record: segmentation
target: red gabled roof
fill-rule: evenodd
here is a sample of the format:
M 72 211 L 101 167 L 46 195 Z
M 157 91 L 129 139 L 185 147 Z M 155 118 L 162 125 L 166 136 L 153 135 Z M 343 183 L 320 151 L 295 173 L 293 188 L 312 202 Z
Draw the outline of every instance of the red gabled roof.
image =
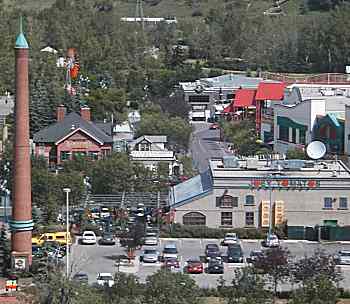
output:
M 284 83 L 264 82 L 260 82 L 258 86 L 257 92 L 255 98 L 257 100 L 261 100 L 259 101 L 266 100 L 282 100 L 284 97 L 285 84 Z
M 255 105 L 255 100 L 256 90 L 254 89 L 240 89 L 238 90 L 237 90 L 234 101 L 234 106 L 237 107 L 248 107 L 254 105 Z

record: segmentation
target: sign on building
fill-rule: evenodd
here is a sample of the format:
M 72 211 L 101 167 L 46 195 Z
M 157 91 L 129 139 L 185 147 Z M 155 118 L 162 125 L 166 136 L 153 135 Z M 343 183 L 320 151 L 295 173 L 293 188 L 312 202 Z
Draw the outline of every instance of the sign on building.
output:
M 268 201 L 262 201 L 261 206 L 261 227 L 269 227 L 269 220 L 270 202 Z
M 284 220 L 284 201 L 276 201 L 274 207 L 274 223 L 275 225 L 279 225 L 283 224 Z

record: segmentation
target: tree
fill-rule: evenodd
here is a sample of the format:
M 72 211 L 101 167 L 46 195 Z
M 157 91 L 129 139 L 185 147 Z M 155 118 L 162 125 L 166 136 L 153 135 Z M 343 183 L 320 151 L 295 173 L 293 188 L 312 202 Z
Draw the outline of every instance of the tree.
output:
M 265 289 L 266 283 L 261 275 L 257 274 L 251 267 L 246 267 L 244 268 L 235 270 L 235 274 L 232 282 L 232 286 L 227 287 L 227 292 L 225 292 L 225 297 L 228 298 L 228 304 L 252 304 L 269 303 L 267 302 L 271 297 L 270 292 Z
M 334 304 L 338 303 L 338 295 L 337 288 L 332 280 L 325 275 L 321 274 L 315 279 L 311 279 L 306 281 L 302 288 L 298 289 L 293 292 L 291 300 L 287 303 L 294 304 L 302 304 L 306 303 L 311 304 Z
M 328 255 L 321 251 L 316 251 L 312 256 L 308 257 L 306 256 L 294 263 L 292 270 L 293 280 L 296 283 L 300 283 L 304 285 L 311 281 L 316 280 L 320 277 L 327 277 L 331 282 L 336 283 L 341 280 L 341 272 L 337 269 L 336 262 L 333 256 Z
M 260 257 L 255 261 L 254 260 L 253 267 L 258 274 L 259 272 L 264 274 L 272 284 L 274 297 L 276 297 L 277 293 L 278 285 L 288 280 L 291 272 L 290 266 L 289 255 L 289 251 L 280 247 L 266 250 L 264 255 Z
M 8 239 L 7 238 L 7 233 L 6 229 L 4 225 L 1 226 L 0 235 L 0 274 L 5 277 L 11 267 L 11 258 L 10 253 L 11 255 L 10 243 Z
M 178 273 L 173 273 L 167 270 L 160 270 L 154 274 L 147 277 L 146 281 L 145 290 L 147 290 L 144 296 L 143 304 L 194 304 L 199 303 L 198 295 L 198 289 L 195 282 L 191 277 L 186 274 Z
M 286 154 L 286 158 L 289 159 L 306 159 L 305 153 L 302 149 L 296 148 L 294 149 L 288 149 Z

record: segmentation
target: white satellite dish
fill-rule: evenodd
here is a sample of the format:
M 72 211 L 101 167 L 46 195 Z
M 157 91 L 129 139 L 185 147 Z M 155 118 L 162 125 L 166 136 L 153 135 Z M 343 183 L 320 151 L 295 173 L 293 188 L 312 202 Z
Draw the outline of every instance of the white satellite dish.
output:
M 324 143 L 320 141 L 313 141 L 307 146 L 306 151 L 307 155 L 312 159 L 316 160 L 321 158 L 325 155 L 327 151 L 326 147 Z

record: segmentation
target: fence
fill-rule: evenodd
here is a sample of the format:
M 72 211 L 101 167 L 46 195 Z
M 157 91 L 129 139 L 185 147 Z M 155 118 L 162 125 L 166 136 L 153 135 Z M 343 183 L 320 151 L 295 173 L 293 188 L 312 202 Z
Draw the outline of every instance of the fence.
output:
M 317 241 L 321 240 L 326 241 L 350 241 L 350 226 L 338 227 L 340 226 L 317 226 L 313 227 L 297 226 L 288 226 L 288 239 L 302 240 Z

